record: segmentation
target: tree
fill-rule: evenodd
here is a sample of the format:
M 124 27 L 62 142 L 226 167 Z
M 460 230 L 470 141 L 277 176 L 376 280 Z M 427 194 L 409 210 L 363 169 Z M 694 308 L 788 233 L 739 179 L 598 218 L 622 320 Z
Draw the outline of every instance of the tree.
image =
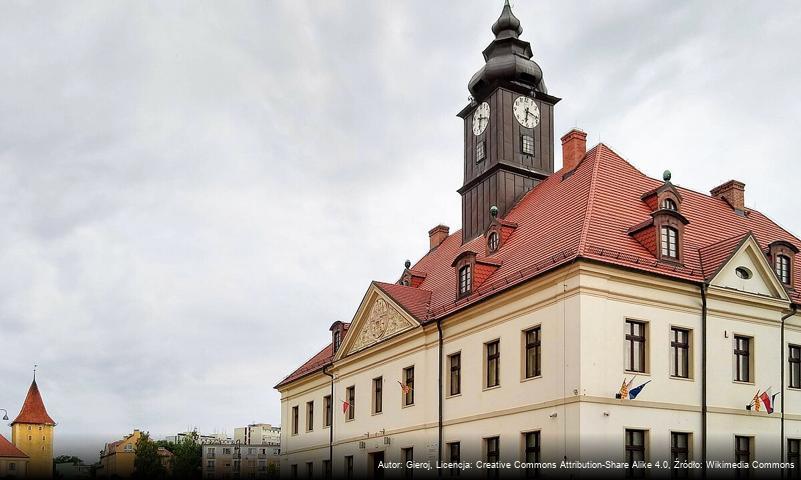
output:
M 173 478 L 186 479 L 200 478 L 201 468 L 202 447 L 197 441 L 197 435 L 195 434 L 191 437 L 185 437 L 180 442 L 172 444 L 174 446 L 173 471 Z
M 150 440 L 149 433 L 143 433 L 136 443 L 136 453 L 134 461 L 134 473 L 132 477 L 142 479 L 159 479 L 165 477 L 165 470 L 161 463 L 161 459 L 158 453 L 158 447 L 156 443 Z
M 75 456 L 61 455 L 56 457 L 55 457 L 53 461 L 55 464 L 62 463 L 83 464 L 83 461 L 79 458 Z

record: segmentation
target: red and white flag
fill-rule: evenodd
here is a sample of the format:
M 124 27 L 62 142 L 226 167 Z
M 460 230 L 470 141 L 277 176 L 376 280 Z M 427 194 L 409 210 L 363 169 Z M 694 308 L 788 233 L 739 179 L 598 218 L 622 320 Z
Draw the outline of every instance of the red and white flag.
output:
M 350 403 L 346 401 L 342 401 L 342 403 L 343 413 L 347 413 L 350 407 Z
M 774 401 L 778 393 L 771 395 L 772 386 L 770 387 L 760 395 L 760 399 L 766 410 L 768 414 L 772 414 L 775 409 L 775 405 Z

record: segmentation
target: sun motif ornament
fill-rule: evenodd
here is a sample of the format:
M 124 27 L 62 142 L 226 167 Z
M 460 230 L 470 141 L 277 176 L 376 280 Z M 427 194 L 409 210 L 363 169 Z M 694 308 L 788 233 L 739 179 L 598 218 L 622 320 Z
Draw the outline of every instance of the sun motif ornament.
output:
M 365 348 L 403 331 L 413 328 L 414 324 L 406 318 L 385 300 L 379 296 L 373 303 L 370 309 L 361 331 L 359 331 L 353 346 L 349 349 L 351 353 Z

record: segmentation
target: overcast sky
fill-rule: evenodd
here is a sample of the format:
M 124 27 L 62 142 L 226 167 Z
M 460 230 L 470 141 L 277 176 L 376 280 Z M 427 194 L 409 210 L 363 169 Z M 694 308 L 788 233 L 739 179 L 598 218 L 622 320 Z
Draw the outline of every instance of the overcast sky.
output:
M 459 188 L 462 180 L 462 124 L 455 114 L 467 104 L 467 81 L 480 65 L 503 1 L 430 0 L 158 2 L 3 1 L 0 6 L 0 210 L 4 224 L 0 232 L 0 407 L 16 415 L 28 387 L 34 362 L 48 410 L 57 422 L 57 453 L 75 449 L 64 440 L 80 438 L 90 452 L 138 427 L 160 437 L 196 426 L 201 432 L 228 431 L 252 421 L 280 423 L 279 394 L 271 387 L 330 340 L 328 328 L 334 320 L 350 321 L 371 279 L 396 281 L 407 258 L 415 260 L 427 251 L 427 230 L 441 222 L 459 229 Z M 557 137 L 576 125 L 588 132 L 591 145 L 603 141 L 652 177 L 669 168 L 676 184 L 704 192 L 732 177 L 746 182 L 746 203 L 799 235 L 798 195 L 801 62 L 801 10 L 797 2 L 583 1 L 518 1 L 513 4 L 552 94 L 563 98 L 555 112 Z

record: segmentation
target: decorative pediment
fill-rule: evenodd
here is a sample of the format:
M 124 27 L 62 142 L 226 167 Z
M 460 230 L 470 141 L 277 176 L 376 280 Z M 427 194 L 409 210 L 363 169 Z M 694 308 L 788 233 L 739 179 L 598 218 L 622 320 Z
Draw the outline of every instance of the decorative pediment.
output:
M 777 277 L 752 234 L 748 234 L 741 242 L 727 259 L 723 261 L 711 280 L 709 285 L 785 300 L 789 300 L 786 290 Z
M 390 298 L 374 285 L 371 285 L 362 302 L 347 333 L 341 349 L 337 352 L 336 359 L 341 358 L 364 349 L 419 326 L 419 323 L 415 320 Z

